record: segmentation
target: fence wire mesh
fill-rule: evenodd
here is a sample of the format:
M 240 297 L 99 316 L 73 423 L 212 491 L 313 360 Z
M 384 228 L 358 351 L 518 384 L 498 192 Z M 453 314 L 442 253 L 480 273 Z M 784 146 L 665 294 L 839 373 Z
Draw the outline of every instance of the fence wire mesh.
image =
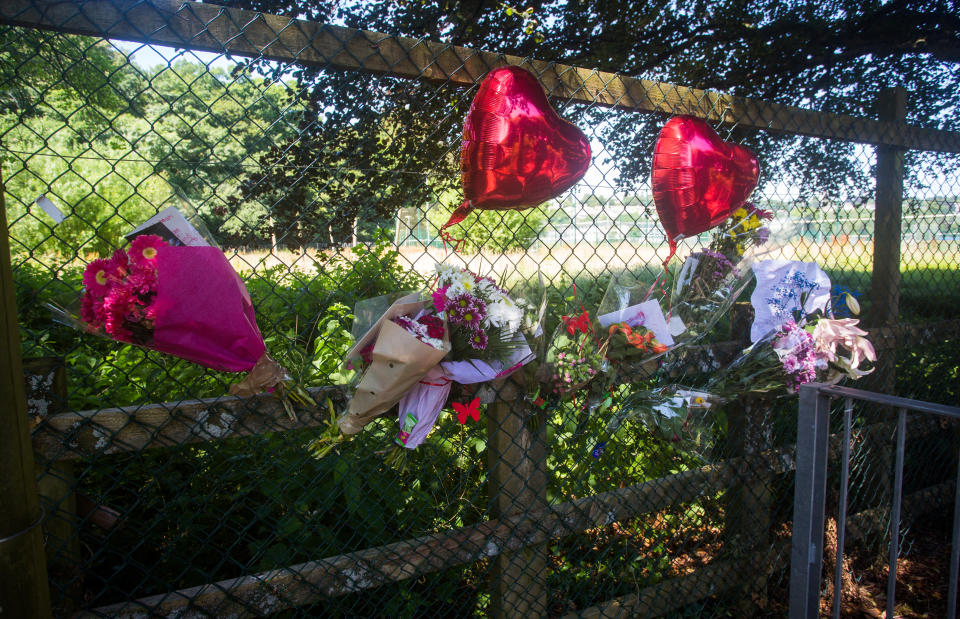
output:
M 596 308 L 612 278 L 627 274 L 649 284 L 658 275 L 667 246 L 651 197 L 648 162 L 657 131 L 669 114 L 700 112 L 724 138 L 751 146 L 765 156 L 755 203 L 774 212 L 779 229 L 796 231 L 780 251 L 784 257 L 816 261 L 859 297 L 870 325 L 907 325 L 876 341 L 882 363 L 860 386 L 928 400 L 954 403 L 958 397 L 956 304 L 960 297 L 960 158 L 946 151 L 907 150 L 898 280 L 887 300 L 871 296 L 879 149 L 874 135 L 824 115 L 796 113 L 792 132 L 774 133 L 766 104 L 747 105 L 735 116 L 724 99 L 667 83 L 623 86 L 618 76 L 530 61 L 559 113 L 586 131 L 594 152 L 592 168 L 575 188 L 534 210 L 481 212 L 455 232 L 467 241 L 460 253 L 449 256 L 437 229 L 460 200 L 459 153 L 463 119 L 484 74 L 508 57 L 337 27 L 324 28 L 195 3 L 11 3 L 0 31 L 0 154 L 41 496 L 47 511 L 46 542 L 51 591 L 57 615 L 82 610 L 101 616 L 140 612 L 302 616 L 506 616 L 784 615 L 793 498 L 791 447 L 796 438 L 796 404 L 744 398 L 717 415 L 708 465 L 632 420 L 616 426 L 580 397 L 535 408 L 527 386 L 506 384 L 478 423 L 463 425 L 444 412 L 430 438 L 398 467 L 384 461 L 398 428 L 390 415 L 321 458 L 311 447 L 328 415 L 324 405 L 292 422 L 270 397 L 236 400 L 223 395 L 236 378 L 144 349 L 86 336 L 51 321 L 46 302 L 68 304 L 80 294 L 83 265 L 123 244 L 123 234 L 172 203 L 193 205 L 248 286 L 270 353 L 341 412 L 353 306 L 365 298 L 424 286 L 437 261 L 447 260 L 495 277 L 521 297 L 541 274 L 548 300 L 547 334 L 578 304 Z M 875 544 L 887 534 L 877 498 L 887 492 L 889 435 L 858 441 L 849 512 L 864 515 L 857 543 Z M 910 493 L 945 483 L 956 466 L 954 437 L 938 431 L 916 438 L 907 475 Z M 42 194 L 66 215 L 56 225 L 36 200 Z M 713 350 L 688 364 L 709 373 Z M 630 377 L 633 390 L 660 380 Z M 681 255 L 708 240 L 685 239 Z M 741 340 L 735 325 L 722 339 Z

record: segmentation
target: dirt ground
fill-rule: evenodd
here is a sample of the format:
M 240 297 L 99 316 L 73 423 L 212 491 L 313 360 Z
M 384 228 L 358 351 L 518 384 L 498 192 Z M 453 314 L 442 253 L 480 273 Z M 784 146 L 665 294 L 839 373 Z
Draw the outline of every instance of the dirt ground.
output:
M 898 561 L 895 606 L 895 617 L 945 617 L 947 604 L 952 521 L 950 512 L 931 515 L 907 530 L 903 536 L 904 548 Z M 842 618 L 883 618 L 887 604 L 886 595 L 888 569 L 886 552 L 872 552 L 869 557 L 855 547 L 848 546 L 849 557 L 845 557 L 846 574 L 843 587 Z M 834 562 L 831 556 L 829 563 L 825 560 L 823 576 L 827 592 L 821 604 L 821 616 L 829 616 L 832 610 L 832 586 Z M 835 524 L 831 522 L 827 532 L 835 531 Z

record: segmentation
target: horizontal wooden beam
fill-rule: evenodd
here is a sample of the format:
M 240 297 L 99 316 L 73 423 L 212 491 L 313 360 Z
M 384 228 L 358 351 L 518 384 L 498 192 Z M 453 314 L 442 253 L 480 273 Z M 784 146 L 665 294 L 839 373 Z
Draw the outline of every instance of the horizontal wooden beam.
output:
M 248 436 L 263 433 L 321 426 L 327 421 L 326 407 L 322 406 L 315 412 L 300 412 L 298 422 L 291 421 L 277 399 L 266 394 L 250 398 L 226 397 L 64 413 L 48 416 L 33 432 L 34 451 L 45 460 L 70 460 L 94 454 L 109 454 Z M 945 320 L 923 325 L 899 325 L 871 330 L 870 336 L 878 351 L 900 349 L 910 346 L 921 346 L 960 336 L 960 320 Z M 346 408 L 347 394 L 344 387 L 324 387 L 311 390 L 320 402 L 329 396 L 338 412 Z M 713 344 L 721 358 L 730 353 L 729 348 L 740 344 Z M 694 348 L 684 351 L 694 362 L 698 357 Z
M 33 431 L 33 447 L 36 454 L 47 461 L 70 460 L 94 454 L 103 455 L 217 440 L 321 426 L 328 422 L 329 415 L 325 400 L 329 397 L 338 413 L 346 409 L 346 393 L 344 388 L 334 386 L 309 389 L 319 405 L 315 411 L 297 411 L 298 421 L 291 420 L 277 397 L 267 394 L 246 398 L 231 396 L 56 414 L 45 418 Z
M 953 479 L 905 495 L 902 499 L 903 511 L 901 515 L 901 522 L 918 522 L 920 517 L 950 504 L 954 498 L 956 483 Z M 889 528 L 890 510 L 888 505 L 871 508 L 848 516 L 847 523 L 847 532 L 848 540 L 859 541 L 867 541 L 885 536 Z
M 719 491 L 735 477 L 734 463 L 704 467 L 554 506 L 546 510 L 486 521 L 479 524 L 247 576 L 235 578 L 95 609 L 90 616 L 137 617 L 148 611 L 151 615 L 167 616 L 189 607 L 219 616 L 248 614 L 250 608 L 257 608 L 267 614 L 316 602 L 321 599 L 356 592 L 493 557 L 547 541 L 682 504 Z
M 5 0 L 0 5 L 0 21 L 19 26 L 246 57 L 260 58 L 318 68 L 350 69 L 460 86 L 474 86 L 491 68 L 507 65 L 525 66 L 537 74 L 548 93 L 557 98 L 635 111 L 694 115 L 711 120 L 765 131 L 935 151 L 960 152 L 960 133 L 821 112 L 599 71 L 428 41 L 318 23 L 207 4 L 177 0 L 88 0 L 80 4 L 55 0 Z
M 90 616 L 139 617 L 146 611 L 164 616 L 188 608 L 201 609 L 215 615 L 243 614 L 255 606 L 267 614 L 316 602 L 325 597 L 334 597 L 412 578 L 520 550 L 526 547 L 692 502 L 702 496 L 710 496 L 728 486 L 743 468 L 746 459 L 734 459 L 552 506 L 545 510 L 485 521 L 479 524 L 251 575 L 198 586 L 95 609 Z M 793 445 L 750 456 L 748 468 L 776 474 L 786 473 L 794 469 Z M 610 603 L 635 607 L 646 599 L 642 592 L 636 597 L 619 598 Z M 723 572 L 723 564 L 717 564 L 712 570 Z
M 654 617 L 661 616 L 701 600 L 741 585 L 745 565 L 761 566 L 764 574 L 769 574 L 785 565 L 789 556 L 789 545 L 781 542 L 775 546 L 737 559 L 715 561 L 689 574 L 669 579 L 645 588 L 634 594 L 625 595 L 565 616 L 564 619 L 599 619 L 615 617 Z
M 530 546 L 684 504 L 722 490 L 735 478 L 739 460 L 692 470 L 553 506 L 547 510 L 486 521 L 470 526 L 251 575 L 225 580 L 98 608 L 79 616 L 141 617 L 144 612 L 165 617 L 191 607 L 216 615 L 245 614 L 253 607 L 269 614 L 314 603 L 321 599 L 353 593 L 490 558 Z M 585 610 L 583 616 L 604 616 L 608 611 L 632 609 L 643 614 L 661 614 L 676 607 L 659 607 L 667 599 L 697 600 L 723 589 L 723 584 L 739 582 L 729 570 L 743 568 L 742 559 L 735 564 L 717 561 L 688 576 L 671 580 Z M 791 449 L 779 449 L 751 459 L 751 466 L 761 466 L 777 475 L 793 468 Z M 770 550 L 767 559 L 756 564 L 775 569 L 788 555 L 786 548 Z M 918 499 L 931 493 L 946 496 L 938 486 L 914 494 Z M 664 597 L 666 590 L 683 595 Z
M 870 339 L 877 351 L 886 350 L 901 350 L 905 348 L 917 347 L 940 343 L 950 339 L 955 339 L 960 336 L 960 319 L 946 319 L 923 324 L 902 324 L 868 329 Z

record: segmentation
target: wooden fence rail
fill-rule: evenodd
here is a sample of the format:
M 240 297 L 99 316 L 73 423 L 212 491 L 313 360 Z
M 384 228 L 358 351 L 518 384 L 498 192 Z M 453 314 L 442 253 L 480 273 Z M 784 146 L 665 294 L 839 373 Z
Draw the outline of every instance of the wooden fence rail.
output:
M 46 461 L 72 460 L 93 455 L 104 455 L 234 438 L 264 433 L 318 427 L 327 422 L 325 406 L 313 413 L 303 411 L 296 422 L 291 421 L 277 399 L 265 394 L 248 398 L 230 396 L 54 414 L 41 421 L 33 433 L 34 452 Z M 917 325 L 901 325 L 882 327 L 870 330 L 870 337 L 878 351 L 890 351 L 931 344 L 960 336 L 960 318 Z M 343 387 L 317 387 L 311 391 L 319 403 L 330 397 L 336 410 L 343 412 L 348 398 Z
M 88 616 L 137 617 L 148 611 L 152 615 L 171 616 L 189 607 L 220 616 L 238 612 L 242 617 L 254 607 L 266 614 L 310 604 L 325 598 L 353 593 L 522 550 L 571 535 L 687 504 L 701 497 L 714 496 L 734 483 L 744 466 L 777 476 L 794 470 L 793 444 L 747 458 L 733 459 L 525 513 L 489 520 L 473 525 L 246 576 L 234 578 L 93 609 Z M 578 615 L 597 618 L 617 609 L 655 616 L 740 585 L 741 569 L 747 563 L 760 566 L 769 573 L 784 566 L 790 548 L 782 540 L 735 561 L 718 560 L 689 574 L 648 587 L 635 594 L 609 600 Z M 953 497 L 953 481 L 903 497 L 905 504 L 916 504 L 921 513 L 938 503 L 931 499 Z M 937 424 L 919 424 L 911 431 L 914 436 L 937 431 Z M 873 509 L 849 516 L 852 523 L 877 518 Z M 840 452 L 841 435 L 831 435 L 831 451 Z M 864 432 L 885 431 L 888 425 L 880 423 L 864 428 Z M 662 597 L 667 592 L 683 592 L 683 596 Z

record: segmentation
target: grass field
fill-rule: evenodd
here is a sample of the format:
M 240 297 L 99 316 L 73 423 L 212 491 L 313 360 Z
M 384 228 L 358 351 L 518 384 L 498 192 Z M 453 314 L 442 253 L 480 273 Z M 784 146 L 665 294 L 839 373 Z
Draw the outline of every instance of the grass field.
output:
M 528 251 L 508 252 L 449 253 L 441 249 L 408 247 L 399 249 L 399 264 L 429 278 L 435 263 L 444 261 L 467 267 L 482 275 L 489 275 L 512 286 L 521 281 L 535 279 L 539 271 L 548 286 L 564 288 L 573 281 L 588 287 L 593 279 L 605 282 L 608 275 L 628 272 L 642 281 L 652 281 L 660 271 L 667 248 L 623 242 L 596 246 L 582 244 L 574 246 L 559 244 L 551 248 L 540 247 Z M 929 317 L 953 317 L 960 306 L 960 242 L 917 241 L 901 243 L 901 308 L 908 316 Z M 869 305 L 868 293 L 872 276 L 873 252 L 872 242 L 839 237 L 830 242 L 818 243 L 802 240 L 773 246 L 761 258 L 782 258 L 818 262 L 835 281 L 861 292 Z M 296 252 L 284 251 L 236 253 L 231 260 L 237 270 L 248 276 L 255 271 L 284 265 L 308 275 L 324 268 L 334 257 L 333 252 Z M 682 243 L 672 263 L 677 265 L 697 246 L 693 240 Z M 351 249 L 344 249 L 339 253 L 347 261 L 354 259 Z

